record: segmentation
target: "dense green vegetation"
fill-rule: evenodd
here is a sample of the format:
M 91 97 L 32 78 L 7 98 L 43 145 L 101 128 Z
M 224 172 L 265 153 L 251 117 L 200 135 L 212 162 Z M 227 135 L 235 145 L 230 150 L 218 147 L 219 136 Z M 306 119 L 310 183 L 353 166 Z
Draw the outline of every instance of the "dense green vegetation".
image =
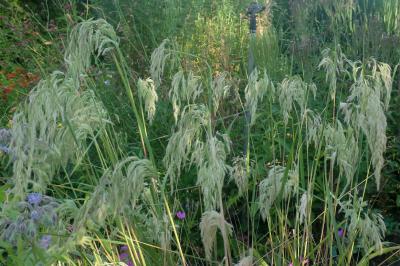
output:
M 247 10 L 252 0 L 102 0 L 0 1 L 0 264 L 5 265 L 385 265 L 396 265 L 400 256 L 400 82 L 397 71 L 400 60 L 400 1 L 394 0 L 272 0 L 258 1 L 266 8 L 257 15 L 257 31 L 254 38 L 250 37 Z M 254 69 L 248 66 L 251 52 L 254 59 Z

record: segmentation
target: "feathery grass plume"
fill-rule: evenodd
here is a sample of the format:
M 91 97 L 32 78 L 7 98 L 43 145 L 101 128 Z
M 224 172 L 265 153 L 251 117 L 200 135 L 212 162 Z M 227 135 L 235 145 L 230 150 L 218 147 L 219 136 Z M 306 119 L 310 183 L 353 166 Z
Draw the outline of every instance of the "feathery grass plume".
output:
M 235 180 L 234 181 L 237 186 L 239 191 L 239 195 L 242 195 L 248 188 L 248 175 L 246 167 L 246 160 L 247 159 L 242 156 L 237 157 L 233 158 L 233 162 L 230 173 L 231 180 Z
M 196 76 L 190 71 L 185 79 L 185 73 L 181 70 L 174 75 L 171 88 L 169 92 L 169 96 L 172 102 L 174 112 L 174 116 L 176 123 L 180 114 L 181 107 L 184 103 L 187 104 L 193 104 L 197 98 L 203 91 L 201 82 L 200 77 Z
M 268 91 L 270 96 L 275 95 L 275 88 L 273 82 L 269 78 L 265 71 L 263 77 L 259 79 L 259 73 L 256 68 L 249 76 L 248 83 L 245 89 L 245 97 L 246 101 L 245 105 L 245 109 L 249 111 L 251 119 L 250 125 L 253 125 L 256 119 L 256 114 L 258 103 L 264 96 Z
M 153 80 L 149 78 L 145 80 L 139 79 L 137 83 L 139 97 L 141 97 L 144 102 L 145 106 L 145 109 L 147 113 L 148 120 L 152 123 L 156 110 L 156 104 L 158 100 L 158 97 Z
M 365 135 L 371 152 L 371 158 L 374 169 L 375 178 L 378 190 L 380 186 L 381 172 L 384 163 L 384 159 L 383 155 L 386 149 L 386 131 L 387 123 L 385 113 L 389 105 L 392 86 L 391 68 L 386 64 L 377 62 L 373 59 L 371 59 L 364 70 L 360 62 L 352 62 L 354 83 L 351 88 L 351 94 L 348 98 L 346 103 L 341 103 L 341 109 L 345 115 L 345 121 L 350 124 L 356 129 L 361 129 Z
M 306 138 L 307 146 L 311 146 L 309 145 L 313 142 L 315 147 L 319 147 L 318 146 L 321 140 L 320 138 L 322 135 L 323 128 L 321 116 L 320 115 L 315 113 L 311 110 L 310 109 L 306 109 L 303 116 L 305 120 L 306 130 L 307 131 Z
M 228 95 L 230 88 L 231 88 L 229 84 L 227 84 L 226 79 L 227 73 L 225 72 L 218 75 L 214 78 L 212 83 L 213 101 L 213 109 L 214 115 L 216 114 L 219 108 L 221 100 L 225 99 Z
M 383 219 L 382 215 L 378 213 L 374 212 L 370 210 L 365 210 L 368 204 L 360 199 L 354 201 L 350 199 L 350 200 L 344 203 L 340 203 L 341 210 L 344 214 L 348 222 L 348 229 L 347 231 L 354 235 L 359 237 L 359 242 L 366 252 L 373 247 L 376 251 L 381 250 L 383 246 L 382 241 L 384 238 L 386 230 L 386 226 Z
M 178 123 L 176 131 L 172 135 L 169 140 L 163 160 L 163 162 L 166 167 L 166 177 L 170 178 L 171 186 L 173 185 L 175 179 L 180 176 L 181 169 L 185 167 L 189 161 L 194 142 L 202 136 L 205 128 L 208 128 L 210 121 L 210 114 L 208 108 L 203 105 L 190 105 L 185 107 L 181 114 L 181 118 Z
M 65 52 L 64 58 L 67 68 L 66 77 L 72 79 L 77 90 L 79 88 L 81 79 L 86 73 L 86 72 L 91 65 L 91 61 L 92 55 L 96 55 L 96 57 L 103 55 L 118 46 L 119 40 L 112 26 L 103 19 L 96 20 L 90 20 L 84 21 L 76 25 L 69 36 L 69 42 Z
M 357 166 L 359 157 L 359 152 L 358 145 L 353 133 L 353 129 L 349 126 L 346 131 L 344 129 L 340 121 L 336 120 L 335 128 L 330 125 L 328 125 L 324 132 L 324 134 L 326 145 L 325 149 L 327 153 L 332 160 L 337 162 L 340 170 L 340 174 L 344 173 L 347 181 L 346 185 L 350 184 L 350 183 L 353 178 L 356 171 Z
M 228 238 L 231 234 L 233 229 L 232 225 L 225 221 L 224 217 L 219 213 L 215 211 L 207 211 L 203 213 L 200 224 L 201 236 L 203 244 L 205 249 L 206 256 L 209 260 L 211 257 L 211 253 L 213 246 L 213 244 L 216 238 L 217 229 L 219 229 L 221 233 L 224 243 L 229 243 Z
M 227 155 L 230 151 L 230 141 L 226 135 L 222 136 L 222 140 L 220 140 L 215 136 L 207 136 L 207 139 L 205 143 L 199 140 L 196 141 L 193 148 L 193 152 L 190 161 L 196 165 L 198 172 L 197 184 L 201 186 L 205 208 L 207 210 L 213 210 L 217 208 L 221 208 L 224 206 L 220 206 L 220 200 L 222 197 L 222 189 L 224 182 L 224 178 L 226 174 L 231 168 L 226 163 L 226 159 Z
M 88 201 L 86 201 L 79 211 L 74 220 L 75 222 L 74 226 L 76 233 L 74 236 L 78 242 L 81 242 L 87 229 L 93 229 L 95 230 L 104 225 L 107 218 L 114 218 L 123 213 L 126 215 L 132 214 L 135 209 L 136 202 L 145 190 L 145 183 L 158 176 L 157 172 L 151 161 L 144 159 L 139 159 L 135 157 L 129 157 L 119 162 L 113 169 L 106 170 Z
M 259 210 L 264 221 L 268 215 L 271 208 L 275 201 L 278 198 L 282 184 L 283 186 L 283 193 L 282 198 L 287 199 L 291 192 L 296 192 L 299 185 L 299 179 L 298 170 L 296 166 L 295 169 L 288 172 L 288 177 L 285 184 L 283 184 L 286 168 L 278 165 L 274 165 L 268 172 L 268 177 L 261 181 L 259 185 Z
M 248 256 L 243 255 L 243 257 L 241 256 L 242 257 L 240 261 L 236 264 L 233 265 L 236 266 L 252 266 L 253 264 L 253 249 L 249 249 L 247 253 L 248 253 Z
M 236 266 L 252 266 L 253 264 L 253 258 L 252 256 L 248 256 L 243 258 L 236 264 L 234 265 Z
M 152 80 L 155 82 L 156 87 L 160 87 L 162 80 L 162 76 L 164 72 L 164 69 L 166 61 L 171 55 L 171 53 L 166 47 L 167 45 L 170 41 L 166 38 L 160 45 L 159 47 L 154 50 L 151 56 L 151 60 L 150 71 Z
M 303 81 L 299 76 L 294 76 L 290 77 L 284 79 L 279 85 L 277 93 L 279 93 L 279 100 L 283 115 L 285 126 L 288 122 L 289 116 L 296 103 L 300 109 L 302 115 L 304 112 L 306 107 L 307 95 L 307 91 L 310 90 L 313 94 L 315 98 L 316 86 L 313 84 L 308 84 Z
M 346 59 L 345 55 L 342 52 L 339 45 L 334 51 L 329 48 L 323 49 L 322 54 L 323 58 L 319 64 L 318 68 L 324 68 L 326 73 L 326 81 L 329 82 L 329 88 L 331 97 L 333 100 L 336 94 L 337 84 L 337 75 L 345 71 L 344 67 L 344 63 Z
M 93 92 L 89 90 L 78 92 L 72 79 L 66 79 L 62 72 L 53 72 L 47 80 L 41 80 L 31 92 L 27 102 L 22 105 L 19 112 L 15 113 L 13 120 L 11 148 L 14 152 L 15 160 L 13 166 L 13 179 L 14 185 L 13 192 L 21 198 L 31 184 L 34 191 L 45 191 L 53 176 L 60 167 L 65 167 L 69 160 L 74 160 L 85 145 L 88 137 L 94 137 L 96 131 L 100 130 L 108 122 L 106 112 L 102 104 L 97 101 Z
M 307 219 L 308 215 L 309 205 L 311 201 L 310 191 L 305 191 L 307 192 L 304 192 L 300 199 L 300 204 L 298 207 L 296 215 L 297 215 L 297 220 L 299 220 L 300 224 L 304 224 L 302 223 Z

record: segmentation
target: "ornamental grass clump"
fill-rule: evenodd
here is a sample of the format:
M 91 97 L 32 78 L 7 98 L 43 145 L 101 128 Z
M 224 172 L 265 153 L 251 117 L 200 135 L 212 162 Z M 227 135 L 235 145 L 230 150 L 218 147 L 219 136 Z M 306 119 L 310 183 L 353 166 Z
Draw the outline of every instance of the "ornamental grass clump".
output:
M 102 104 L 96 98 L 93 92 L 84 81 L 87 77 L 87 72 L 91 64 L 92 56 L 100 56 L 114 48 L 118 43 L 118 39 L 112 27 L 105 20 L 91 20 L 80 23 L 72 30 L 68 47 L 65 53 L 66 72 L 54 71 L 48 78 L 41 80 L 31 92 L 27 100 L 14 115 L 13 120 L 11 147 L 14 153 L 15 160 L 13 166 L 13 192 L 17 197 L 21 198 L 30 190 L 44 192 L 59 168 L 65 168 L 67 163 L 76 159 L 82 151 L 88 138 L 94 138 L 96 132 L 100 131 L 109 120 Z
M 384 163 L 384 153 L 386 149 L 386 144 L 387 140 L 386 133 L 387 124 L 385 112 L 388 109 L 392 87 L 391 67 L 388 64 L 380 63 L 372 58 L 365 66 L 359 62 L 351 62 L 353 76 L 354 82 L 350 89 L 351 93 L 346 102 L 340 105 L 341 109 L 345 116 L 345 122 L 353 127 L 357 132 L 360 131 L 365 134 L 372 157 L 371 160 L 374 167 L 374 172 L 376 184 L 378 189 L 380 188 L 381 173 Z

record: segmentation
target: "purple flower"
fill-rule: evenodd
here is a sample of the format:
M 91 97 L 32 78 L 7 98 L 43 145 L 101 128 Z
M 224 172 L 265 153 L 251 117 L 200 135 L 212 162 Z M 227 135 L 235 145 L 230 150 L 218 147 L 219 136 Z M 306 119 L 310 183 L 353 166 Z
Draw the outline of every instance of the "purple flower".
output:
M 42 237 L 39 242 L 39 245 L 44 249 L 48 249 L 51 243 L 51 241 L 52 239 L 50 235 L 46 235 L 42 236 Z
M 344 236 L 344 232 L 343 228 L 339 228 L 338 232 L 338 236 L 341 238 Z
M 181 220 L 185 219 L 186 215 L 184 211 L 179 211 L 176 213 L 176 217 Z
M 130 257 L 128 253 L 123 253 L 119 255 L 119 260 L 124 261 L 128 259 Z
M 129 249 L 127 245 L 124 245 L 120 247 L 120 251 L 127 251 Z
M 31 204 L 37 205 L 38 204 L 42 201 L 42 195 L 39 193 L 33 192 L 35 193 L 32 193 L 28 194 L 27 199 L 27 201 Z
M 293 263 L 291 261 L 288 266 L 293 266 Z
M 41 213 L 39 211 L 35 210 L 34 209 L 31 213 L 31 215 L 30 215 L 32 220 L 36 221 L 40 219 L 41 217 Z

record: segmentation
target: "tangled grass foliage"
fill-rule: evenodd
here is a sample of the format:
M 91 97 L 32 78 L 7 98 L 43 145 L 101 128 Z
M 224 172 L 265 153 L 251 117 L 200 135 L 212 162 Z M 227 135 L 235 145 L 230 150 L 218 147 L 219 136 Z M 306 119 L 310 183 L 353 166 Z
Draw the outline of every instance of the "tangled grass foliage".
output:
M 340 203 L 341 207 L 341 212 L 343 212 L 348 222 L 348 230 L 352 237 L 356 237 L 357 234 L 361 236 L 359 240 L 360 246 L 364 248 L 365 252 L 372 248 L 376 250 L 381 250 L 383 245 L 382 240 L 384 238 L 386 227 L 381 214 L 374 212 L 370 210 L 366 210 L 367 205 L 368 204 L 360 199 L 362 198 L 356 199 L 350 199 L 344 203 Z
M 90 198 L 80 209 L 78 214 L 76 215 L 74 227 L 78 233 L 76 237 L 83 238 L 87 228 L 92 229 L 104 226 L 107 217 L 115 218 L 121 215 L 129 215 L 134 213 L 137 201 L 142 195 L 145 195 L 145 187 L 150 184 L 152 179 L 158 177 L 157 171 L 150 160 L 144 159 L 139 159 L 136 157 L 129 157 L 119 162 L 118 162 L 114 168 L 106 170 L 99 182 Z

